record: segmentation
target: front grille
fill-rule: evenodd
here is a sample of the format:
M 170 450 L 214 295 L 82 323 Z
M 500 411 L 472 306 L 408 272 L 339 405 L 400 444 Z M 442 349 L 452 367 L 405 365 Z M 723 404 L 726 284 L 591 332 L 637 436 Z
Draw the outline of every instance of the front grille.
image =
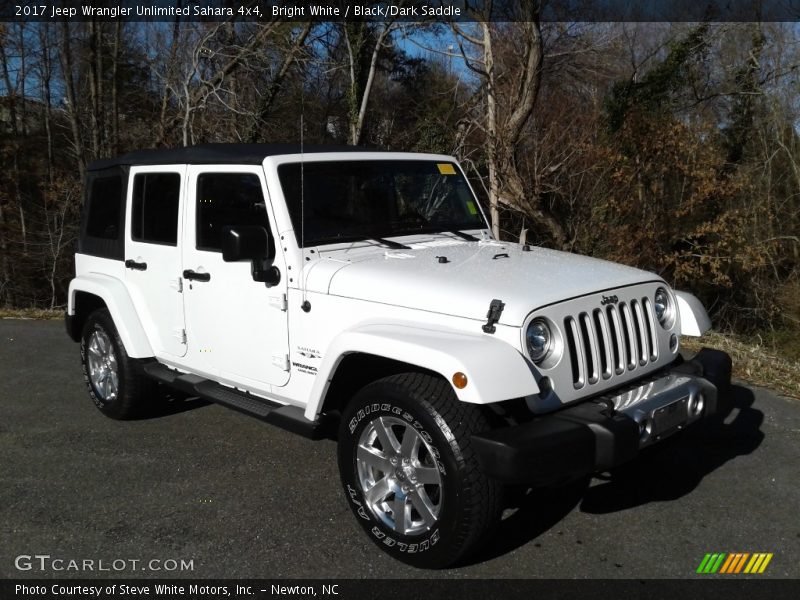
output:
M 645 366 L 658 360 L 658 345 L 656 325 L 651 300 L 646 297 L 635 298 L 574 315 L 569 315 L 564 318 L 567 348 L 571 365 L 573 386 L 577 390 L 617 377 Z

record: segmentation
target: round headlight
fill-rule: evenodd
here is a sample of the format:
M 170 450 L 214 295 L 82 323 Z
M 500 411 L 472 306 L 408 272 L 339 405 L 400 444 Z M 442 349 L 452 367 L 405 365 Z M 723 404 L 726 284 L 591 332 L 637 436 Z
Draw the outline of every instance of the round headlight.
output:
M 654 297 L 654 307 L 656 316 L 662 327 L 667 328 L 671 326 L 674 311 L 673 304 L 671 297 L 665 288 L 659 287 L 656 291 Z
M 553 343 L 553 337 L 549 326 L 543 319 L 535 319 L 529 324 L 526 335 L 527 348 L 531 359 L 537 363 L 541 362 L 549 353 Z

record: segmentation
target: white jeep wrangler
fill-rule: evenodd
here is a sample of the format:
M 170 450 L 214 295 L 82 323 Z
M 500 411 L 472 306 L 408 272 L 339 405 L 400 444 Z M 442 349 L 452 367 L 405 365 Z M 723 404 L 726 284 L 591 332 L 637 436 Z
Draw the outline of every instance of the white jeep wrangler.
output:
M 492 239 L 485 217 L 458 163 L 450 156 L 290 146 L 216 144 L 169 150 L 139 151 L 91 165 L 66 319 L 68 333 L 79 344 L 89 396 L 103 413 L 118 420 L 141 415 L 158 396 L 157 384 L 222 404 L 311 438 L 336 437 L 343 491 L 359 523 L 382 550 L 405 562 L 425 567 L 449 566 L 473 551 L 500 515 L 503 486 L 556 484 L 606 470 L 635 457 L 639 450 L 718 412 L 729 395 L 731 363 L 726 353 L 705 349 L 688 362 L 679 355 L 679 335 L 700 335 L 710 326 L 706 311 L 692 295 L 676 291 L 654 274 L 596 259 Z

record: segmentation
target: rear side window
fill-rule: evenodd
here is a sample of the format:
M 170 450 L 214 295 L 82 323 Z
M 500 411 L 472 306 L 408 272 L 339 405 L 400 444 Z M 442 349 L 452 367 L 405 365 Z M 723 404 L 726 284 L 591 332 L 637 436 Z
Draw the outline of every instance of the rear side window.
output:
M 98 177 L 92 182 L 90 190 L 86 226 L 86 236 L 108 240 L 116 240 L 120 238 L 120 230 L 122 209 L 122 176 L 109 176 L 107 177 Z
M 133 186 L 131 236 L 133 240 L 141 242 L 170 245 L 177 245 L 180 187 L 180 175 L 176 173 L 144 173 L 135 176 Z
M 248 225 L 258 225 L 269 228 L 265 202 L 260 181 L 257 175 L 249 173 L 206 173 L 198 176 L 197 191 L 197 250 L 222 251 L 222 229 L 227 226 Z

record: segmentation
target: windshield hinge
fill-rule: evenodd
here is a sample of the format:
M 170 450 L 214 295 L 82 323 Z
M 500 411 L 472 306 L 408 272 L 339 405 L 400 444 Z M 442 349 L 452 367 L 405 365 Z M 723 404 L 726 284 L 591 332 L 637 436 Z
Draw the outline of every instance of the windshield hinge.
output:
M 495 325 L 499 320 L 505 305 L 500 299 L 492 299 L 487 315 L 487 323 L 482 326 L 482 330 L 486 333 L 495 333 L 496 329 Z
M 286 294 L 281 294 L 277 296 L 269 296 L 269 305 L 282 311 L 287 311 L 287 299 Z
M 274 354 L 272 357 L 272 365 L 284 371 L 289 371 L 290 367 L 289 358 L 288 354 Z

